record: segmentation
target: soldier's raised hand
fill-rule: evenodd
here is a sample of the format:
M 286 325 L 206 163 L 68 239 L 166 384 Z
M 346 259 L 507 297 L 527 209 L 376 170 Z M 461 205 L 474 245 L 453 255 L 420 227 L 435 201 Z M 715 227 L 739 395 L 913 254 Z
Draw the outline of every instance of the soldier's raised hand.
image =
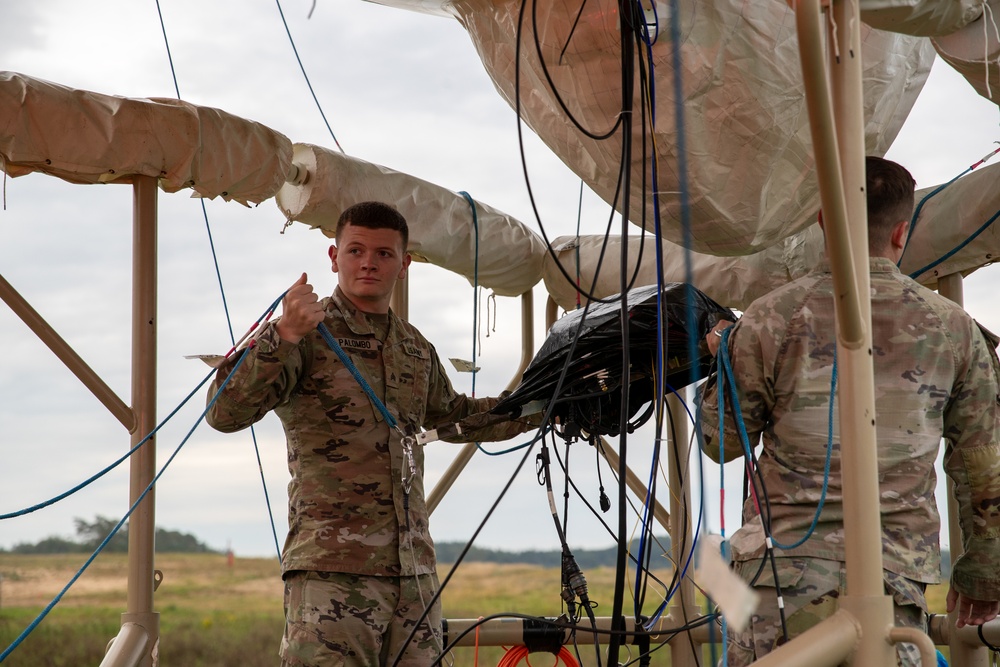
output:
M 297 281 L 290 287 L 282 300 L 282 314 L 276 325 L 277 333 L 282 339 L 292 343 L 297 343 L 307 334 L 314 330 L 324 318 L 324 311 L 319 299 L 312 286 L 307 281 L 307 276 L 304 272 Z

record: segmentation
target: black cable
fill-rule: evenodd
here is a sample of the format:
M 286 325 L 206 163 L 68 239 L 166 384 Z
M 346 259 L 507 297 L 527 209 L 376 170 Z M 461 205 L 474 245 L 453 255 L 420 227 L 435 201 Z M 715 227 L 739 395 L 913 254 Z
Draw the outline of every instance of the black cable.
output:
M 538 4 L 537 0 L 532 0 L 532 30 L 535 47 L 541 70 L 556 101 L 569 121 L 582 133 L 587 137 L 596 141 L 602 141 L 610 138 L 623 124 L 623 116 L 619 115 L 610 129 L 603 133 L 592 132 L 583 126 L 569 109 L 556 87 L 551 77 L 543 55 L 538 33 L 537 8 Z M 568 40 L 563 49 L 563 54 L 568 44 Z M 573 28 L 575 32 L 576 21 Z M 582 15 L 583 6 L 580 11 Z
M 618 0 L 621 23 L 622 107 L 622 131 L 623 157 L 621 166 L 622 192 L 621 216 L 622 220 L 622 243 L 620 276 L 624 293 L 624 283 L 627 272 L 627 255 L 628 221 L 630 210 L 631 154 L 633 95 L 633 36 L 627 25 L 627 11 L 631 5 L 630 0 Z M 613 625 L 620 622 L 623 606 L 627 543 L 625 506 L 627 493 L 624 482 L 627 473 L 628 433 L 622 428 L 619 441 L 619 542 L 616 557 L 616 569 L 611 618 Z M 622 362 L 623 376 L 629 367 L 628 305 L 623 300 L 621 317 L 622 329 Z M 609 665 L 617 665 L 621 639 L 614 635 L 609 640 L 607 656 Z M 622 390 L 620 413 L 623 419 L 628 413 L 628 386 L 626 382 Z
M 592 293 L 597 283 L 610 235 L 611 226 L 622 188 L 621 177 L 617 180 L 615 193 L 611 203 L 611 210 L 601 249 L 595 267 L 593 279 L 589 290 L 583 288 L 566 270 L 555 253 L 543 223 L 535 201 L 534 194 L 527 168 L 527 161 L 524 149 L 520 90 L 522 32 L 526 0 L 521 3 L 515 40 L 515 89 L 514 93 L 518 140 L 524 178 L 530 204 L 548 253 L 562 276 L 576 291 L 587 298 L 588 302 L 613 303 L 615 299 L 603 299 Z M 641 265 L 639 260 L 629 282 L 629 289 L 635 284 Z M 645 228 L 640 237 L 640 257 L 645 238 Z M 630 142 L 622 141 L 623 154 Z M 624 161 L 624 154 L 619 160 Z
M 769 497 L 766 490 L 766 483 L 753 447 L 743 453 L 745 460 L 749 455 L 749 460 L 745 464 L 749 472 L 745 477 L 749 482 L 751 489 L 747 488 L 747 481 L 744 482 L 744 501 L 748 497 L 747 492 L 749 490 L 755 493 L 758 500 L 757 507 L 763 530 L 766 537 L 764 553 L 757 571 L 748 583 L 752 587 L 756 586 L 766 564 L 770 561 L 776 594 L 779 601 L 778 609 L 783 638 L 788 641 L 787 625 L 781 590 L 781 584 L 777 577 L 776 556 L 773 545 L 771 519 L 772 514 Z M 730 414 L 735 424 L 732 401 L 724 401 L 725 411 L 719 418 L 719 426 L 720 438 L 724 430 L 726 414 Z M 726 383 L 717 375 L 717 392 L 726 392 Z M 698 409 L 700 419 L 701 402 L 699 402 Z
M 690 508 L 686 494 L 682 494 L 682 515 L 683 519 L 682 530 L 682 542 L 680 553 L 684 553 L 686 549 L 685 545 L 690 528 L 689 524 Z M 682 489 L 685 485 L 684 478 L 684 468 L 682 467 L 677 445 L 672 448 L 677 468 L 678 482 Z M 669 404 L 665 404 L 671 431 L 671 438 L 674 443 L 678 442 L 675 426 L 674 416 L 670 408 Z M 687 606 L 684 596 L 684 589 L 678 583 L 678 589 L 681 599 L 680 607 L 685 616 L 687 622 Z M 693 656 L 699 656 L 699 654 L 689 633 L 688 638 Z M 691 543 L 692 555 L 696 543 Z M 696 657 L 696 661 L 700 664 L 701 660 Z
M 559 457 L 557 452 L 556 459 L 562 469 L 567 476 L 567 481 L 578 497 L 592 513 L 594 517 L 608 533 L 612 540 L 616 540 L 616 534 L 610 526 L 603 519 L 572 480 L 569 476 L 568 471 Z M 651 572 L 647 570 L 647 575 L 667 591 L 667 585 Z M 629 554 L 629 558 L 636 567 L 641 567 L 641 564 L 634 555 Z M 638 516 L 638 511 L 630 497 L 629 504 L 633 512 Z M 662 549 L 666 551 L 659 539 L 654 538 L 655 543 Z
M 547 444 L 543 440 L 542 448 L 536 459 L 536 472 L 540 483 L 544 484 L 549 499 L 551 514 L 559 537 L 562 555 L 561 560 L 562 598 L 571 617 L 578 618 L 574 602 L 579 596 L 581 609 L 588 615 L 595 632 L 597 628 L 590 600 L 586 581 L 567 543 L 564 530 L 556 513 Z M 601 667 L 600 639 L 595 635 L 595 644 L 597 667 Z
M 437 601 L 471 548 L 474 542 L 501 501 L 509 490 L 534 447 L 535 442 L 543 435 L 544 428 L 540 428 L 538 433 L 526 449 L 524 455 L 511 476 L 464 548 L 451 569 L 444 579 L 416 622 L 391 664 L 396 667 L 408 645 L 412 642 L 420 625 L 426 618 L 431 609 Z

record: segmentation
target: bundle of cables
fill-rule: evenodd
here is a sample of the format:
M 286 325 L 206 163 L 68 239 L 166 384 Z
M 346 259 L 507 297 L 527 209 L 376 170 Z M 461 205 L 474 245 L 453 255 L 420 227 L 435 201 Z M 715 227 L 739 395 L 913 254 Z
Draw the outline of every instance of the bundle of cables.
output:
M 532 663 L 528 660 L 529 650 L 525 645 L 519 645 L 509 648 L 498 664 L 498 667 L 516 667 L 524 660 L 527 664 L 530 667 Z M 570 651 L 564 645 L 555 657 L 555 661 L 553 667 L 561 662 L 565 667 L 579 667 L 579 664 Z
M 666 383 L 676 391 L 691 382 L 693 367 L 698 366 L 698 377 L 704 377 L 713 359 L 704 345 L 698 346 L 699 358 L 689 359 L 689 337 L 695 336 L 699 342 L 720 319 L 736 320 L 735 314 L 686 283 L 668 283 L 658 290 L 655 284 L 626 292 L 630 367 L 626 382 L 622 368 L 622 323 L 620 295 L 569 313 L 554 324 L 538 352 L 526 370 L 518 387 L 491 411 L 495 414 L 518 416 L 523 405 L 536 400 L 555 400 L 552 413 L 566 429 L 577 428 L 591 435 L 618 435 L 623 428 L 634 429 L 646 421 L 653 411 L 649 409 L 635 422 L 631 421 L 643 406 L 653 406 L 658 350 L 657 337 L 662 335 Z M 621 393 L 627 384 L 629 414 L 621 418 Z M 565 377 L 558 383 L 565 368 Z

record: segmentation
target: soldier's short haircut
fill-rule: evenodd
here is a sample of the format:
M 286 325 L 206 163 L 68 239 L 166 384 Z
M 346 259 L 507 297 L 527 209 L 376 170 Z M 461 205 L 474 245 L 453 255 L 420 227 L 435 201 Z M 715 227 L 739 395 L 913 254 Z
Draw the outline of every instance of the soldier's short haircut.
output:
M 408 225 L 402 214 L 394 207 L 386 203 L 375 201 L 366 201 L 352 205 L 343 211 L 338 220 L 336 230 L 336 240 L 340 241 L 343 228 L 348 224 L 371 229 L 390 229 L 400 232 L 402 236 L 404 251 L 408 246 Z
M 915 181 L 909 171 L 897 163 L 879 157 L 869 156 L 866 159 L 866 187 L 869 249 L 872 254 L 883 251 L 889 246 L 892 228 L 897 223 L 904 220 L 909 221 L 913 213 Z

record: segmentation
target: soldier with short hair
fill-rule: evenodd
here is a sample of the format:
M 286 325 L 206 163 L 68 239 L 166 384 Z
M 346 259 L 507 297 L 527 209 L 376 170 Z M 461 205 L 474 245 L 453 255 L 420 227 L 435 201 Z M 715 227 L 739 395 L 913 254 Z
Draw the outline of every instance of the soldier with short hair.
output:
M 282 422 L 287 440 L 289 473 L 289 529 L 282 555 L 286 624 L 280 651 L 283 666 L 369 666 L 390 664 L 402 651 L 398 666 L 421 667 L 432 663 L 442 652 L 440 602 L 424 615 L 439 586 L 423 488 L 423 453 L 420 447 L 409 448 L 317 329 L 322 322 L 402 430 L 438 427 L 493 408 L 498 398 L 472 398 L 455 392 L 432 345 L 412 326 L 389 310 L 392 288 L 405 275 L 410 262 L 407 222 L 395 208 L 380 202 L 363 202 L 344 210 L 337 223 L 336 242 L 328 251 L 339 283 L 331 297 L 319 298 L 303 273 L 283 297 L 281 317 L 263 327 L 254 337 L 245 358 L 207 415 L 210 425 L 224 433 L 244 429 L 273 409 Z M 508 422 L 475 432 L 476 440 L 502 440 L 534 428 L 526 422 Z M 208 396 L 213 398 L 241 357 L 236 353 L 219 370 Z M 422 616 L 411 643 L 406 641 Z
M 904 248 L 914 203 L 914 180 L 906 169 L 890 161 L 869 156 L 866 166 L 875 393 L 884 575 L 887 594 L 893 597 L 897 625 L 926 629 L 924 587 L 940 581 L 939 517 L 935 500 L 935 465 L 942 437 L 946 441 L 944 468 L 955 484 L 965 553 L 953 563 L 948 609 L 958 608 L 958 627 L 981 624 L 996 617 L 1000 608 L 1000 421 L 996 353 L 970 316 L 959 306 L 901 274 L 896 266 Z M 748 499 L 744 505 L 744 524 L 731 538 L 734 569 L 761 593 L 761 602 L 746 631 L 729 635 L 728 665 L 747 665 L 771 651 L 783 640 L 774 576 L 765 558 L 765 532 L 787 548 L 775 551 L 778 586 L 783 597 L 789 639 L 831 615 L 845 586 L 845 555 L 838 419 L 829 406 L 836 347 L 834 291 L 829 261 L 825 260 L 814 271 L 753 302 L 728 335 L 728 348 L 742 416 L 751 447 L 760 442 L 755 483 L 766 498 Z M 704 452 L 718 462 L 720 455 L 716 384 L 705 390 L 702 403 Z M 743 446 L 729 405 L 724 418 L 724 460 L 743 456 Z M 899 665 L 920 665 L 919 656 L 913 644 L 896 644 Z M 828 428 L 832 428 L 830 467 L 823 509 L 809 534 L 823 493 L 828 444 Z M 706 338 L 715 354 L 722 330 L 733 323 L 721 323 Z

